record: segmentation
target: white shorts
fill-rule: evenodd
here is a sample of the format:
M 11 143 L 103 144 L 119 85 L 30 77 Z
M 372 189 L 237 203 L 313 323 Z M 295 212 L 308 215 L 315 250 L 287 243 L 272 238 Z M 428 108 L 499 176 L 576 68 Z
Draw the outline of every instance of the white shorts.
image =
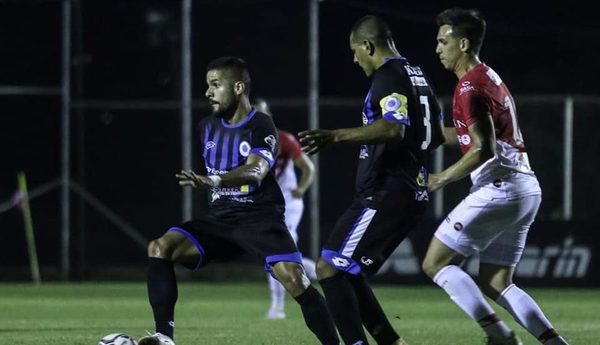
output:
M 526 239 L 529 229 L 535 218 L 541 202 L 541 194 L 529 195 L 516 199 L 494 198 L 483 192 L 476 191 L 470 194 L 458 205 L 454 208 L 436 230 L 435 235 L 439 240 L 452 249 L 465 257 L 470 257 L 475 251 L 480 252 L 480 262 L 505 266 L 516 266 L 520 260 L 525 246 Z

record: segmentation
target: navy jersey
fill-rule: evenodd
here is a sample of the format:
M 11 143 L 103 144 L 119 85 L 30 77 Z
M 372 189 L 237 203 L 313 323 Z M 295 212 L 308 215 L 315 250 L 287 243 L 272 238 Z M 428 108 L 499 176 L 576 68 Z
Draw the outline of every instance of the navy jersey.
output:
M 429 169 L 428 156 L 429 151 L 443 143 L 443 135 L 431 121 L 440 121 L 442 115 L 440 107 L 427 78 L 419 67 L 412 65 L 405 57 L 389 58 L 373 73 L 371 86 L 364 102 L 362 117 L 364 127 L 379 119 L 400 123 L 405 126 L 405 134 L 403 140 L 395 140 L 384 143 L 361 145 L 357 172 L 356 187 L 358 197 L 376 201 L 377 195 L 384 191 L 408 188 L 415 191 L 416 197 L 423 200 L 427 200 L 427 177 Z
M 279 147 L 279 142 L 276 128 L 270 116 L 257 112 L 253 107 L 247 118 L 237 124 L 231 125 L 227 123 L 222 119 L 212 115 L 202 120 L 199 127 L 202 146 L 202 156 L 207 175 L 220 175 L 246 164 L 247 157 L 252 154 L 256 154 L 268 161 L 271 169 L 259 185 L 244 185 L 236 187 L 220 187 L 211 189 L 211 212 L 217 216 L 250 216 L 257 213 L 274 215 L 282 218 L 284 209 L 284 199 L 274 176 L 273 169 Z

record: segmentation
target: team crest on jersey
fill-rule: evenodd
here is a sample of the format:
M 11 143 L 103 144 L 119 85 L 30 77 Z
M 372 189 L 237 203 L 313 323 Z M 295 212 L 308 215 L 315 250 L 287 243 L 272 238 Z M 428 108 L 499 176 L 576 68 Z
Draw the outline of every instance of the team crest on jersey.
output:
M 380 104 L 382 114 L 386 114 L 390 113 L 395 119 L 399 120 L 403 120 L 407 119 L 408 110 L 407 109 L 407 96 L 396 93 L 393 93 L 381 99 Z
M 471 139 L 469 135 L 467 134 L 463 134 L 465 135 L 457 135 L 459 144 L 464 145 L 468 145 L 471 143 Z
M 239 150 L 240 154 L 244 157 L 246 157 L 249 155 L 251 148 L 250 144 L 246 141 L 242 141 L 239 145 Z
M 266 143 L 270 146 L 273 151 L 275 147 L 277 141 L 274 135 L 268 135 L 268 136 L 264 138 L 265 143 Z

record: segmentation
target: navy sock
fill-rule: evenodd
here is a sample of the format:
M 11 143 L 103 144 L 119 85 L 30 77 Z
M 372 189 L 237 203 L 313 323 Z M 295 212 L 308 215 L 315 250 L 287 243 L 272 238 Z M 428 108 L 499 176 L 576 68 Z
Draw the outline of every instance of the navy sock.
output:
M 148 295 L 154 316 L 156 331 L 173 338 L 174 328 L 174 310 L 178 295 L 177 284 L 175 275 L 173 262 L 163 259 L 150 257 L 148 261 L 147 283 Z
M 339 332 L 345 344 L 355 344 L 357 343 L 366 345 L 368 344 L 365 332 L 364 331 L 360 314 L 359 303 L 356 295 L 348 279 L 346 273 L 338 273 L 331 277 L 320 280 L 319 282 L 325 294 L 327 304 L 337 326 Z
M 364 275 L 360 274 L 355 276 L 351 275 L 348 275 L 348 279 L 353 287 L 355 293 L 359 302 L 362 321 L 365 327 L 376 341 L 380 345 L 390 345 L 400 338 L 389 322 L 385 314 Z
M 295 298 L 300 306 L 307 326 L 317 337 L 323 345 L 339 345 L 340 343 L 333 321 L 327 309 L 327 306 L 324 299 L 318 291 L 310 285 L 304 292 Z

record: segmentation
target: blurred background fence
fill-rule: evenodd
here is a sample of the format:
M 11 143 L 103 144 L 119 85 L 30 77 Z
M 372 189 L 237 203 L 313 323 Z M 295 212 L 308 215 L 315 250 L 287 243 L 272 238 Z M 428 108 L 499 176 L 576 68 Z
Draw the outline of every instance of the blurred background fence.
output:
M 314 126 L 328 128 L 360 126 L 360 108 L 369 83 L 353 61 L 347 45 L 347 32 L 356 19 L 368 13 L 380 14 L 391 23 L 400 51 L 420 64 L 431 75 L 448 115 L 455 77 L 442 69 L 434 53 L 436 27 L 433 18 L 443 7 L 432 5 L 398 5 L 390 1 L 175 1 L 0 1 L 0 19 L 9 29 L 1 32 L 3 63 L 0 85 L 1 116 L 0 231 L 5 249 L 0 253 L 0 280 L 27 278 L 28 257 L 21 213 L 14 198 L 19 170 L 27 173 L 38 254 L 44 278 L 81 279 L 115 278 L 119 270 L 136 279 L 144 275 L 145 243 L 169 227 L 203 211 L 205 205 L 201 193 L 183 194 L 173 175 L 184 167 L 197 168 L 194 125 L 209 112 L 204 97 L 204 75 L 206 62 L 223 55 L 239 55 L 248 61 L 253 79 L 252 95 L 266 98 L 271 104 L 276 125 L 293 133 Z M 504 16 L 500 9 L 482 5 L 490 27 L 481 57 L 499 73 L 512 90 L 530 158 L 543 187 L 544 200 L 518 275 L 531 284 L 600 285 L 596 212 L 600 209 L 596 179 L 600 149 L 595 132 L 600 120 L 600 99 L 594 75 L 577 72 L 577 64 L 591 59 L 593 52 L 572 42 L 600 43 L 600 30 L 570 22 L 570 17 L 550 28 L 553 38 L 541 35 L 545 17 L 535 24 Z M 357 147 L 339 147 L 319 154 L 319 184 L 306 198 L 306 211 L 300 227 L 300 249 L 314 257 L 319 244 L 352 198 Z M 469 180 L 449 186 L 435 196 L 426 222 L 401 246 L 377 279 L 389 282 L 424 282 L 418 263 L 438 221 L 467 194 Z M 460 157 L 457 151 L 445 148 L 436 152 L 437 167 L 446 166 Z M 557 41 L 566 42 L 551 58 L 528 43 L 532 40 L 551 49 Z M 528 63 L 514 64 L 525 56 Z

